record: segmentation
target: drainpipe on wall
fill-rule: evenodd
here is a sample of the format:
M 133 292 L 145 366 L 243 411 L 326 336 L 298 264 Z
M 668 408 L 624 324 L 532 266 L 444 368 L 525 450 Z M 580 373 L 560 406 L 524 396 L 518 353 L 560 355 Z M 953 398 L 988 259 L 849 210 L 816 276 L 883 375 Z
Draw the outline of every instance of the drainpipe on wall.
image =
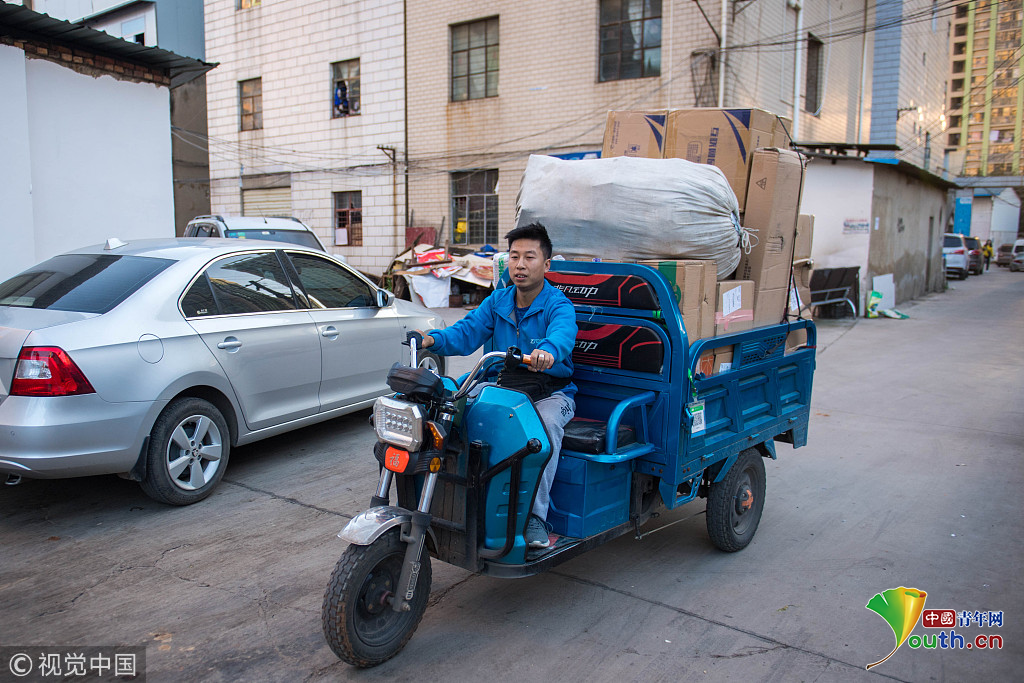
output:
M 719 64 L 718 104 L 718 108 L 724 108 L 725 62 L 725 53 L 727 45 L 727 36 L 728 0 L 722 0 L 721 7 L 721 36 L 720 41 Z
M 862 40 L 861 74 L 858 96 L 858 107 L 856 125 L 856 140 L 857 144 L 862 144 L 862 137 L 864 110 L 864 94 L 866 87 L 867 51 L 866 49 L 868 29 L 868 13 L 870 0 L 865 0 L 864 7 L 864 18 Z
M 788 5 L 796 11 L 796 34 L 797 40 L 795 57 L 794 76 L 792 138 L 795 141 L 800 139 L 800 107 L 801 79 L 803 47 L 803 29 L 802 0 L 788 0 Z

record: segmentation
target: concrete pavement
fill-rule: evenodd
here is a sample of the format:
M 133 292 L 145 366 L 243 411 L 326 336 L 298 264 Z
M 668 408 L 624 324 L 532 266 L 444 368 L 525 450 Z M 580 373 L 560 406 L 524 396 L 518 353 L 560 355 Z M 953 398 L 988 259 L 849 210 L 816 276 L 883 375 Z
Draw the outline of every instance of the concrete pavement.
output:
M 745 551 L 721 554 L 707 540 L 700 500 L 664 515 L 657 523 L 679 522 L 639 541 L 623 537 L 542 575 L 514 581 L 480 577 L 435 562 L 431 604 L 417 632 L 400 656 L 370 671 L 357 671 L 337 661 L 322 639 L 319 615 L 323 589 L 344 544 L 333 535 L 367 503 L 377 476 L 364 412 L 236 450 L 223 485 L 209 500 L 188 508 L 167 508 L 148 501 L 133 483 L 109 477 L 62 481 L 31 481 L 0 491 L 0 644 L 145 644 L 151 681 L 442 680 L 936 680 L 1016 680 L 1024 663 L 1024 592 L 1018 568 L 1024 563 L 1019 494 L 1024 484 L 1024 274 L 994 270 L 902 307 L 909 320 L 821 321 L 809 446 L 795 450 L 780 444 L 778 461 L 767 463 L 767 499 L 758 535 Z M 873 595 L 901 585 L 928 591 L 926 607 L 1003 613 L 1002 627 L 955 627 L 957 634 L 1001 634 L 1003 650 L 903 648 L 871 672 L 863 667 L 887 655 L 895 643 L 888 624 L 864 606 Z M 469 364 L 460 358 L 448 368 L 453 375 Z

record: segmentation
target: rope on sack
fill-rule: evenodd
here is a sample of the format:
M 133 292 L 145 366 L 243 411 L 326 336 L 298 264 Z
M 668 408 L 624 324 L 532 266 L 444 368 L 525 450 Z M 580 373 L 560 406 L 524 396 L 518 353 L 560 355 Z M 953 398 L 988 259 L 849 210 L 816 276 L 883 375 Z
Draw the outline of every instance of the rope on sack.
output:
M 741 240 L 740 246 L 745 254 L 749 255 L 752 251 L 753 247 L 757 245 L 759 240 L 757 235 L 758 229 L 742 227 L 740 228 Z

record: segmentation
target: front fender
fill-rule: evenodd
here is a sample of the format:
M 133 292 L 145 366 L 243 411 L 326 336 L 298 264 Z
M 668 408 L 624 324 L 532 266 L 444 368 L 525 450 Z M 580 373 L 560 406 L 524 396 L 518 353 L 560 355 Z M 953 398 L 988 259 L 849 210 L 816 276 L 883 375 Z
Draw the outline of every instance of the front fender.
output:
M 356 545 L 370 545 L 381 536 L 392 528 L 401 525 L 411 523 L 411 512 L 402 508 L 388 505 L 370 508 L 352 519 L 337 536 L 343 540 Z

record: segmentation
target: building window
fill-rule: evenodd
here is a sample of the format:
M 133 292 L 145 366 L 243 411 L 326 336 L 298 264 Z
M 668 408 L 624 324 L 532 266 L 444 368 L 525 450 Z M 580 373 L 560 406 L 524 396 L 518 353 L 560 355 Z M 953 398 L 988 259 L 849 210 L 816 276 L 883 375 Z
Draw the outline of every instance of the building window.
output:
M 452 174 L 452 210 L 453 244 L 493 244 L 498 242 L 498 198 L 497 194 L 498 170 L 492 169 L 467 172 L 457 172 Z
M 238 8 L 239 10 L 252 8 L 260 5 L 262 0 L 238 0 Z
M 599 81 L 607 81 L 660 76 L 661 19 L 661 0 L 600 0 Z
M 345 61 L 336 62 L 331 65 L 332 75 L 332 118 L 340 118 L 360 114 L 360 86 L 359 73 L 360 67 L 359 58 Z
M 498 96 L 499 40 L 497 16 L 492 18 L 451 26 L 451 101 L 458 101 Z
M 262 95 L 261 78 L 239 81 L 239 92 L 241 119 L 241 131 L 262 129 Z
M 361 191 L 333 192 L 334 199 L 335 219 L 334 242 L 335 246 L 362 246 L 362 218 Z
M 823 42 L 812 35 L 808 33 L 804 110 L 815 115 L 820 114 L 821 104 L 821 77 L 823 73 Z

